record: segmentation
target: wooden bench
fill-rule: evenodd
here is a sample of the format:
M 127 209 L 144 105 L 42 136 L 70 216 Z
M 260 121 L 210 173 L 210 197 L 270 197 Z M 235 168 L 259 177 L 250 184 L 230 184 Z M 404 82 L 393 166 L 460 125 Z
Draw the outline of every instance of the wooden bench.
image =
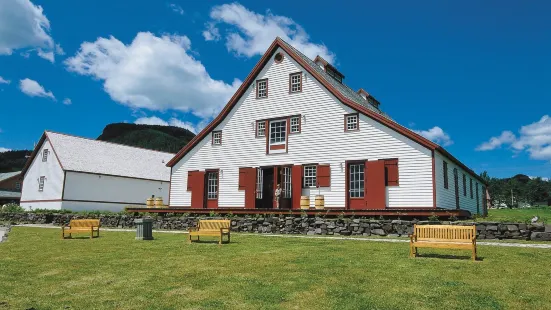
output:
M 223 236 L 227 236 L 227 242 L 230 243 L 230 220 L 199 220 L 198 226 L 194 228 L 190 228 L 189 233 L 189 243 L 193 242 L 191 237 L 196 236 L 198 242 L 200 236 L 215 236 L 219 237 L 219 244 L 222 244 L 223 240 Z
M 99 236 L 100 219 L 80 219 L 78 220 L 71 220 L 69 226 L 62 226 L 62 239 L 65 239 L 67 233 L 71 238 L 73 233 L 90 233 L 90 239 L 94 238 L 94 232 L 98 238 Z
M 412 235 L 410 235 L 410 257 L 417 257 L 418 253 L 417 249 L 423 247 L 430 248 L 468 249 L 472 251 L 472 259 L 476 260 L 477 255 L 476 244 L 476 226 L 434 225 L 414 225 L 414 231 Z

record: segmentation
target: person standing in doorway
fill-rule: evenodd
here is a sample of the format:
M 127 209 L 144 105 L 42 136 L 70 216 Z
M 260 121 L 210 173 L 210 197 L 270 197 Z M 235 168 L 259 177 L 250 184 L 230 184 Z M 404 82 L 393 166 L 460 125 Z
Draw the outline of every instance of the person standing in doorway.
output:
M 277 187 L 274 194 L 274 198 L 276 202 L 276 209 L 279 209 L 280 198 L 282 190 L 280 184 L 277 184 Z

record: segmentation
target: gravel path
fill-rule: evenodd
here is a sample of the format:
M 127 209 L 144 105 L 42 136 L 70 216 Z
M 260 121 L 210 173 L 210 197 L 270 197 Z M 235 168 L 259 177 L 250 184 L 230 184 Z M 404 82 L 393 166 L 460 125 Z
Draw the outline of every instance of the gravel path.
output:
M 341 237 L 319 236 L 289 235 L 259 234 L 254 234 L 254 236 L 285 238 L 297 238 L 314 239 L 337 240 L 343 240 L 375 242 L 402 243 L 408 243 L 409 239 L 404 238 L 400 239 L 390 238 L 381 238 Z M 551 244 L 521 243 L 516 243 L 499 241 L 491 242 L 477 241 L 477 245 L 488 246 L 507 247 L 528 248 L 547 249 L 551 249 Z M 45 228 L 60 229 L 59 226 L 36 224 L 23 224 L 19 225 L 14 225 L 20 227 L 32 227 Z M 135 232 L 135 229 L 104 228 L 101 228 L 102 231 L 111 231 L 115 232 L 119 231 L 128 232 Z M 154 233 L 159 233 L 187 234 L 187 231 L 186 231 L 153 230 Z

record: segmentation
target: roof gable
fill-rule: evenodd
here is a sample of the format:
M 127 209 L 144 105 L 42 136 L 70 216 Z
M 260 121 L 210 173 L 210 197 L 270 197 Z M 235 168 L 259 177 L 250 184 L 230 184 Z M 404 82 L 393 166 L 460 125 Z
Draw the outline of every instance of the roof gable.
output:
M 223 121 L 224 119 L 254 81 L 255 77 L 259 74 L 278 47 L 282 49 L 309 73 L 313 77 L 321 83 L 324 87 L 344 104 L 405 136 L 415 142 L 431 150 L 438 150 L 457 164 L 478 178 L 478 175 L 459 161 L 440 146 L 390 119 L 387 115 L 364 99 L 361 95 L 344 84 L 340 83 L 325 72 L 322 68 L 309 58 L 289 44 L 278 37 L 277 37 L 260 59 L 251 72 L 237 91 L 218 115 L 198 134 L 167 163 L 167 166 L 172 167 Z

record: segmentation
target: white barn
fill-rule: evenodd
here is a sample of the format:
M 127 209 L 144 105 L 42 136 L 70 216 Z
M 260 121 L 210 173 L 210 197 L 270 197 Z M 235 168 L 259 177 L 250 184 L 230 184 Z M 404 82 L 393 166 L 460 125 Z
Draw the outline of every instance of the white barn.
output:
M 484 180 L 437 144 L 396 123 L 381 111 L 377 100 L 362 89 L 354 91 L 343 83 L 344 76 L 334 67 L 319 56 L 313 61 L 278 37 L 272 44 L 235 94 L 217 117 L 168 163 L 171 173 L 170 208 L 271 209 L 275 206 L 273 194 L 276 184 L 281 184 L 283 191 L 280 207 L 286 209 L 300 209 L 300 196 L 310 196 L 310 205 L 314 207 L 314 195 L 324 194 L 326 208 L 336 210 L 363 210 L 391 212 L 424 211 L 429 214 L 435 211 L 460 210 L 475 214 L 484 212 Z
M 21 206 L 27 209 L 66 209 L 75 211 L 96 210 L 121 211 L 126 206 L 144 206 L 146 199 L 153 195 L 167 199 L 169 190 L 170 170 L 165 164 L 175 155 L 167 153 L 57 133 L 45 131 L 22 172 L 23 178 L 21 198 Z

